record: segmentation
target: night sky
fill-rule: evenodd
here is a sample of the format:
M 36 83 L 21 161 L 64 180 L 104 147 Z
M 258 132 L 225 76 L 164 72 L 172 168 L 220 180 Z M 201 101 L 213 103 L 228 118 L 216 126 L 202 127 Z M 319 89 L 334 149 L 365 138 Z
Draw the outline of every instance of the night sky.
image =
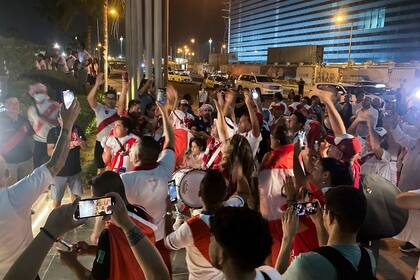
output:
M 170 0 L 170 45 L 175 48 L 177 45 L 189 42 L 190 38 L 194 37 L 202 48 L 208 47 L 207 41 L 211 36 L 215 48 L 220 45 L 223 40 L 224 30 L 224 23 L 221 10 L 223 0 Z M 83 33 L 83 27 L 79 22 L 79 26 L 75 25 L 72 34 L 64 34 L 57 25 L 50 22 L 34 7 L 34 0 L 18 0 L 12 1 L 0 0 L 0 36 L 10 36 L 12 33 L 14 37 L 38 43 L 49 44 L 55 41 L 63 42 L 67 39 L 74 37 L 74 35 Z M 123 25 L 119 27 L 122 33 Z M 96 42 L 96 35 L 94 39 Z

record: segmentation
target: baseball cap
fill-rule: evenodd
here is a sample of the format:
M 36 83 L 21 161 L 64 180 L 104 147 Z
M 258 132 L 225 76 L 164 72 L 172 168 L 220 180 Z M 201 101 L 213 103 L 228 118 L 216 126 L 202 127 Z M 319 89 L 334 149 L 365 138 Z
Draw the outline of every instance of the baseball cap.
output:
M 180 102 L 181 105 L 189 105 L 189 104 L 188 100 L 184 99 L 181 99 Z
M 347 161 L 352 160 L 353 156 L 361 152 L 362 148 L 359 139 L 349 134 L 345 134 L 337 138 L 336 136 L 334 139 L 332 144 L 331 141 L 331 136 L 327 137 L 327 142 L 334 145 L 343 153 L 342 160 Z

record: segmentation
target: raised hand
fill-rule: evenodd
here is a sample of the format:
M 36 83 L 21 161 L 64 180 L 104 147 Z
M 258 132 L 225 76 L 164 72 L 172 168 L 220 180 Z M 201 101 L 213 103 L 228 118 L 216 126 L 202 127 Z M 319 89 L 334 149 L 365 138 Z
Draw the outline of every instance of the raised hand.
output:
M 73 217 L 80 199 L 78 198 L 71 204 L 67 204 L 53 210 L 48 217 L 46 222 L 44 228 L 55 237 L 61 236 L 68 231 L 75 228 L 79 226 L 85 222 L 85 220 L 75 220 Z
M 103 83 L 104 85 L 104 75 L 103 73 L 99 73 L 96 78 L 95 85 L 96 86 L 98 87 L 102 85 Z
M 115 193 L 108 193 L 107 196 L 110 196 L 114 198 L 114 204 L 111 206 L 109 206 L 109 210 L 112 210 L 112 214 L 111 219 L 114 224 L 126 231 L 127 230 L 131 229 L 134 225 L 134 223 L 129 218 L 125 203 L 119 194 Z
M 283 238 L 292 239 L 293 239 L 296 234 L 298 229 L 299 221 L 298 217 L 295 212 L 293 206 L 289 206 L 284 214 L 282 218 L 282 222 Z
M 297 188 L 295 184 L 294 177 L 290 176 L 287 176 L 283 185 L 287 200 L 296 200 L 297 198 L 299 189 Z
M 81 107 L 76 97 L 73 101 L 73 102 L 69 108 L 67 110 L 64 105 L 65 104 L 62 104 L 60 114 L 63 121 L 63 128 L 65 128 L 69 130 L 71 130 L 81 110 Z

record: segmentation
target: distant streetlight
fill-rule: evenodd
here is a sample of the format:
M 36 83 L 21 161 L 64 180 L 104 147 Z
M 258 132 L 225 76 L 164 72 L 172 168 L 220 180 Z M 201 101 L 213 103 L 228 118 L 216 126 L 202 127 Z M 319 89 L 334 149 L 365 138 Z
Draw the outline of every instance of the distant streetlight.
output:
M 53 46 L 54 49 L 60 49 L 60 46 L 56 41 Z
M 224 51 L 226 48 L 226 44 L 223 44 L 221 47 L 221 53 L 224 53 Z
M 194 56 L 195 56 L 195 53 L 193 51 L 191 55 Z
M 195 43 L 195 39 L 193 38 L 189 41 L 193 44 Z
M 208 42 L 209 42 L 210 50 L 209 54 L 210 53 L 212 52 L 212 47 L 211 47 L 213 40 L 210 38 Z
M 124 56 L 123 55 L 123 40 L 124 40 L 122 36 L 118 39 L 120 40 L 120 57 Z
M 100 48 L 102 47 L 102 44 L 99 42 L 97 46 Z
M 109 14 L 114 17 L 118 16 L 118 13 L 115 8 L 111 8 L 113 9 L 110 9 Z
M 74 40 L 78 40 L 78 36 L 73 37 L 76 39 Z
M 353 21 L 351 21 L 351 27 L 349 37 L 348 57 L 348 65 L 350 65 L 351 57 L 352 40 L 353 28 Z M 346 22 L 347 21 L 344 15 L 339 14 L 334 17 L 334 20 L 335 24 L 340 25 Z

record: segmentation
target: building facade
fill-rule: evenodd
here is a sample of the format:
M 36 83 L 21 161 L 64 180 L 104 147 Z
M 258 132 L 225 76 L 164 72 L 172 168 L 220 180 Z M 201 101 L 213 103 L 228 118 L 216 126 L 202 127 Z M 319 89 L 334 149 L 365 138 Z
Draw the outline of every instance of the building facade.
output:
M 275 47 L 300 46 L 305 45 L 319 45 L 324 46 L 324 63 L 338 63 L 347 62 L 349 58 L 349 46 L 351 41 L 350 60 L 359 63 L 368 61 L 381 62 L 393 61 L 398 62 L 420 61 L 420 0 L 353 0 L 339 1 L 317 0 L 230 0 L 230 19 L 228 43 L 229 52 L 237 53 L 238 62 L 250 62 L 265 63 L 267 59 L 267 49 Z

